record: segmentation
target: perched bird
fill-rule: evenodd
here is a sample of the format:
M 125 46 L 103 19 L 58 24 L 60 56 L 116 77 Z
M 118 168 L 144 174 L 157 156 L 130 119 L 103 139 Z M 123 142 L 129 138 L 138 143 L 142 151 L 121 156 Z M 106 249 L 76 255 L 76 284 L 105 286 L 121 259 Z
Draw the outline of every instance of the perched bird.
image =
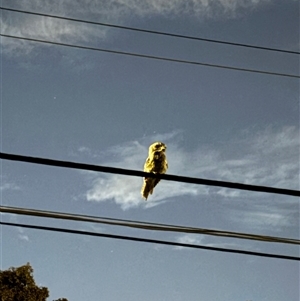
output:
M 166 173 L 168 166 L 168 165 L 165 152 L 167 147 L 164 143 L 160 142 L 154 142 L 154 143 L 150 145 L 149 150 L 148 157 L 144 165 L 144 171 L 146 172 L 158 174 L 162 174 Z M 161 179 L 149 178 L 145 177 L 141 192 L 142 196 L 147 200 L 148 196 L 153 193 L 153 190 L 160 180 Z

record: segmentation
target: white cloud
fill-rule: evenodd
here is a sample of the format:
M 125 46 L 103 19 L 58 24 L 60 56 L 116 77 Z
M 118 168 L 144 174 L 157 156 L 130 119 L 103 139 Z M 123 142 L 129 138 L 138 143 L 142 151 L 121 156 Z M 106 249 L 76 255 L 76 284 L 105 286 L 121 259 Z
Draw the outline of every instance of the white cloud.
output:
M 177 243 L 186 244 L 192 244 L 197 245 L 201 244 L 202 241 L 203 243 L 204 236 L 202 235 L 196 235 L 187 234 L 177 237 L 176 241 Z M 185 247 L 177 246 L 173 248 L 176 250 L 181 250 L 186 249 Z
M 55 42 L 70 43 L 81 43 L 94 40 L 97 38 L 98 41 L 105 37 L 106 30 L 102 29 L 96 29 L 92 26 L 59 20 L 51 18 L 42 17 L 13 13 L 11 13 L 9 18 L 2 17 L 1 22 L 1 33 L 7 35 L 18 36 L 43 40 L 47 40 Z M 5 54 L 10 54 L 11 51 L 17 52 L 13 55 L 27 55 L 33 51 L 37 47 L 43 46 L 44 47 L 49 47 L 44 44 L 28 42 L 23 40 L 2 37 L 1 42 Z M 42 7 L 39 11 L 45 11 Z
M 3 182 L 2 182 L 0 186 L 0 191 L 12 190 L 12 191 L 16 190 L 20 190 L 20 187 L 13 183 Z
M 28 235 L 24 234 L 24 232 L 25 232 L 23 228 L 19 227 L 17 227 L 17 230 L 19 234 L 18 235 L 19 239 L 27 242 L 29 241 L 29 239 Z
M 19 239 L 22 240 L 29 242 L 27 241 L 29 241 L 29 237 L 28 236 L 23 234 L 19 234 Z
M 239 244 L 227 242 L 213 243 L 208 243 L 204 241 L 208 239 L 208 237 L 204 235 L 185 234 L 178 237 L 177 237 L 175 241 L 179 243 L 184 244 L 200 245 L 209 247 L 222 248 L 236 248 L 240 246 Z M 174 247 L 175 250 L 188 250 L 188 248 L 179 246 Z
M 101 154 L 106 166 L 113 166 L 128 169 L 142 170 L 147 153 L 148 145 L 159 138 L 168 145 L 167 156 L 169 164 L 168 173 L 186 176 L 253 184 L 294 189 L 299 189 L 299 130 L 294 127 L 286 127 L 279 130 L 270 129 L 252 134 L 238 141 L 228 141 L 226 153 L 218 150 L 213 146 L 191 150 L 182 147 L 180 132 L 176 132 L 144 138 L 141 142 L 135 141 L 116 146 Z M 161 181 L 156 188 L 154 193 L 146 202 L 141 198 L 140 193 L 142 178 L 128 176 L 92 173 L 88 175 L 90 186 L 86 194 L 87 200 L 96 202 L 113 201 L 124 209 L 140 206 L 147 208 L 157 205 L 171 198 L 186 196 L 209 196 L 217 195 L 228 198 L 249 196 L 249 192 L 222 188 L 165 181 Z
M 295 210 L 293 203 L 285 201 L 277 205 L 274 201 L 274 204 L 268 206 L 252 202 L 251 209 L 250 207 L 245 210 L 232 209 L 230 213 L 230 220 L 244 225 L 247 229 L 262 230 L 272 229 L 273 232 L 278 232 L 287 227 L 293 227 L 299 225 L 299 210 Z
M 299 170 L 300 166 L 299 159 L 300 141 L 299 130 L 294 126 L 290 126 L 279 129 L 275 129 L 269 126 L 266 130 L 255 132 L 244 132 L 244 138 L 228 142 L 232 147 L 228 150 L 234 153 L 238 150 L 241 154 L 238 159 L 226 159 L 219 162 L 219 167 L 216 173 L 219 179 L 235 182 L 239 182 L 256 185 L 261 185 L 293 189 L 299 189 Z M 224 196 L 231 192 L 227 189 L 223 189 L 218 192 Z M 235 195 L 239 196 L 241 192 Z
M 288 226 L 289 224 L 288 218 L 284 215 L 280 213 L 271 212 L 248 212 L 245 217 L 246 221 L 252 224 L 261 225 L 267 225 L 277 227 Z
M 0 217 L 1 221 L 7 220 L 11 223 L 18 223 L 18 216 L 17 214 L 2 212 L 0 212 Z M 25 232 L 24 228 L 20 227 L 13 228 L 16 230 L 16 231 L 20 240 L 27 241 L 27 242 L 30 240 L 28 235 L 25 234 Z
M 166 17 L 170 16 L 175 17 L 184 15 L 197 17 L 203 19 L 207 17 L 224 16 L 234 17 L 240 9 L 254 8 L 273 0 L 142 0 L 116 0 L 108 1 L 88 0 L 68 0 L 56 2 L 50 1 L 28 0 L 24 0 L 13 4 L 15 8 L 26 10 L 76 18 L 121 24 L 133 17 L 157 16 Z M 75 44 L 85 42 L 94 43 L 107 37 L 107 27 L 82 24 L 73 22 L 12 12 L 3 11 L 0 25 L 2 34 L 22 36 Z M 14 39 L 2 38 L 1 43 L 5 54 L 16 55 L 26 55 L 31 52 L 34 48 L 42 46 L 40 44 L 32 43 Z
M 78 151 L 82 153 L 86 153 L 90 154 L 91 151 L 88 147 L 82 146 L 78 148 Z

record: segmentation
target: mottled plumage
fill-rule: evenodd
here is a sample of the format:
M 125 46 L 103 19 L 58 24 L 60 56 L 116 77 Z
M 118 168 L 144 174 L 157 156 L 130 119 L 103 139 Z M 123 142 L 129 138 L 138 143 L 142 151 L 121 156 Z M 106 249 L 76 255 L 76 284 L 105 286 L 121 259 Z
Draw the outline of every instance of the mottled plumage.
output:
M 160 142 L 156 142 L 152 144 L 151 144 L 149 148 L 148 158 L 147 158 L 145 163 L 144 166 L 144 171 L 147 172 L 162 174 L 166 173 L 168 166 L 168 165 L 165 152 L 167 147 L 164 143 Z M 160 180 L 161 179 L 149 178 L 144 178 L 144 183 L 141 192 L 142 196 L 147 200 L 148 196 L 153 193 L 153 190 Z

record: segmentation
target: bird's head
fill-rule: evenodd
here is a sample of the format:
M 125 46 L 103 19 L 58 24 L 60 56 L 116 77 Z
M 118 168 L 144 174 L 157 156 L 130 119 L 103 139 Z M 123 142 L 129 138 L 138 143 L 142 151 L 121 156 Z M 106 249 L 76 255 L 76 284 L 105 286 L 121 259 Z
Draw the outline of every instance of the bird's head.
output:
M 166 151 L 167 147 L 164 143 L 160 142 L 154 142 L 154 143 L 150 145 L 149 150 L 149 154 L 153 153 L 157 153 L 164 152 Z

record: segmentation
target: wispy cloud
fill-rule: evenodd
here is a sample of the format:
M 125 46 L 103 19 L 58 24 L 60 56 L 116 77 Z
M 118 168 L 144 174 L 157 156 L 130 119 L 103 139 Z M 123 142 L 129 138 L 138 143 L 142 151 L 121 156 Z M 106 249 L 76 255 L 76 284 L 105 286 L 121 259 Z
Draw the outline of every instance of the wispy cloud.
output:
M 246 229 L 253 230 L 261 230 L 265 231 L 272 228 L 272 232 L 280 232 L 283 228 L 292 227 L 299 225 L 299 205 L 297 211 L 297 205 L 293 204 L 293 202 L 287 202 L 285 199 L 284 202 L 276 203 L 268 205 L 252 202 L 251 207 L 247 207 L 247 210 L 236 209 L 230 209 L 230 218 L 232 222 L 235 222 L 241 225 L 242 224 Z
M 43 1 L 35 0 L 26 0 L 13 3 L 15 8 L 32 11 L 48 13 L 71 17 L 93 20 L 99 20 L 103 22 L 111 22 L 121 24 L 133 18 L 131 16 L 142 17 L 148 16 L 175 17 L 184 15 L 197 17 L 202 19 L 219 16 L 234 17 L 241 10 L 249 9 L 258 7 L 274 0 L 167 0 L 147 0 L 143 1 L 139 0 L 117 0 L 107 1 L 87 0 L 66 0 L 55 3 L 50 0 Z M 88 42 L 94 44 L 107 37 L 107 28 L 54 19 L 23 14 L 3 11 L 0 25 L 2 34 L 17 35 L 61 42 L 83 43 Z M 1 41 L 4 53 L 12 55 L 26 55 L 36 48 L 41 47 L 41 45 L 14 39 L 2 38 Z
M 7 220 L 12 223 L 17 223 L 18 221 L 18 215 L 16 214 L 1 212 L 0 213 L 0 217 L 1 221 Z M 30 241 L 29 237 L 25 232 L 24 228 L 20 227 L 17 227 L 15 228 L 19 239 L 27 242 Z
M 260 132 L 244 134 L 243 139 L 228 141 L 225 152 L 213 145 L 191 151 L 187 148 L 182 147 L 182 140 L 180 132 L 176 132 L 144 138 L 139 141 L 132 141 L 112 148 L 101 154 L 99 160 L 103 161 L 102 165 L 141 170 L 147 154 L 149 141 L 163 140 L 168 146 L 167 154 L 169 165 L 168 173 L 187 176 L 236 182 L 294 189 L 299 189 L 299 130 L 294 127 L 285 127 L 278 130 L 270 128 Z M 246 196 L 247 192 L 214 187 L 210 187 L 165 181 L 161 181 L 147 202 L 141 200 L 140 191 L 142 183 L 142 178 L 117 175 L 99 175 L 95 174 L 89 174 L 90 187 L 86 193 L 87 200 L 96 202 L 113 201 L 124 209 L 140 206 L 147 208 L 158 205 L 170 198 L 186 196 L 200 196 L 217 195 L 227 198 Z
M 236 243 L 228 242 L 223 242 L 213 243 L 211 242 L 209 243 L 206 241 L 210 239 L 208 237 L 204 235 L 185 234 L 180 236 L 179 236 L 174 240 L 177 242 L 183 244 L 201 245 L 203 246 L 219 248 L 235 248 L 240 247 L 240 245 Z M 174 247 L 175 250 L 189 250 L 189 249 L 184 247 L 178 246 Z
M 12 190 L 10 191 L 20 190 L 20 187 L 15 184 L 16 183 L 1 182 L 0 187 L 0 191 L 7 191 Z
M 203 235 L 198 235 L 184 234 L 186 235 L 182 235 L 176 238 L 176 242 L 178 243 L 185 244 L 191 244 L 198 245 L 202 243 L 205 238 Z M 177 246 L 173 248 L 176 250 L 182 250 L 186 249 L 185 247 Z
M 19 227 L 17 228 L 18 234 L 19 239 L 24 241 L 29 242 L 29 236 L 24 233 L 25 232 L 23 228 Z
M 106 31 L 105 29 L 96 29 L 93 27 L 72 22 L 68 22 L 51 18 L 41 17 L 16 13 L 10 13 L 9 18 L 2 17 L 0 25 L 2 34 L 46 40 L 55 42 L 74 43 L 81 43 L 94 41 L 97 36 L 97 42 L 105 37 Z M 27 55 L 37 48 L 44 47 L 50 47 L 43 44 L 28 42 L 23 40 L 7 38 L 4 37 L 0 40 L 3 47 L 4 54 L 10 55 L 12 50 L 15 57 L 16 56 Z M 44 7 L 39 10 L 44 12 Z

